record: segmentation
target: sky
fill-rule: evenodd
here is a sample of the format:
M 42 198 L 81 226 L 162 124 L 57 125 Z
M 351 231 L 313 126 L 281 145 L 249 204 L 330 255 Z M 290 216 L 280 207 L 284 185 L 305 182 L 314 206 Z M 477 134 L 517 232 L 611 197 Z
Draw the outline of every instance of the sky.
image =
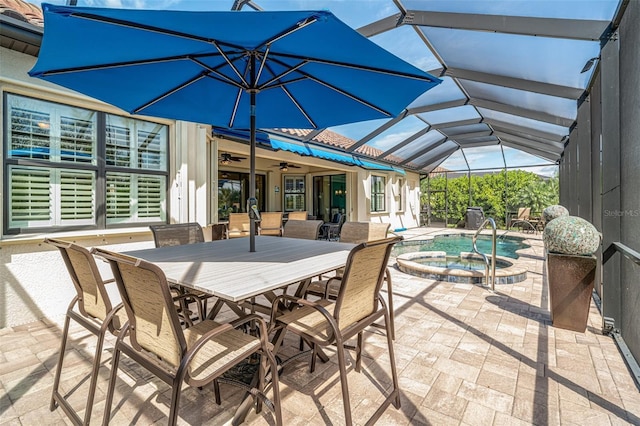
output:
M 357 28 L 399 12 L 392 0 L 256 0 L 257 4 L 269 10 L 297 10 L 320 9 L 329 10 L 351 27 Z M 529 15 L 533 16 L 548 7 L 553 7 L 559 17 L 575 13 L 574 2 L 570 0 L 538 1 L 502 0 L 481 1 L 452 0 L 444 2 L 429 2 L 431 10 L 453 11 L 463 8 L 466 12 L 476 9 L 480 13 L 502 13 L 508 7 L 512 14 Z M 422 70 L 430 71 L 440 68 L 440 63 L 423 44 L 415 31 L 407 25 L 372 37 L 371 40 Z M 121 8 L 188 10 L 230 10 L 233 0 L 78 0 L 78 6 Z M 505 148 L 504 153 L 507 166 L 538 165 L 540 167 L 527 167 L 526 170 L 545 175 L 554 175 L 558 169 L 548 161 L 514 149 Z M 502 154 L 498 146 L 490 146 L 465 152 L 466 160 L 470 162 L 472 168 L 489 167 L 500 167 L 504 164 Z M 414 118 L 414 120 L 405 120 L 381 137 L 371 141 L 371 145 L 382 149 L 394 140 L 399 141 L 416 131 L 417 127 L 425 124 Z M 357 141 L 385 121 L 376 120 L 371 122 L 356 123 L 330 129 Z M 419 104 L 421 99 L 426 104 L 438 103 L 439 97 L 446 99 L 452 99 L 452 91 L 459 90 L 456 85 L 445 80 L 443 84 L 429 91 L 414 103 Z M 581 12 L 585 18 L 600 19 L 606 16 L 614 0 L 593 0 L 593 6 Z M 440 165 L 451 170 L 467 170 L 467 165 L 463 156 L 457 153 Z M 419 8 L 420 0 L 404 0 L 403 4 L 409 8 Z M 50 0 L 45 3 L 66 4 L 68 0 Z M 460 91 L 459 97 L 465 97 Z

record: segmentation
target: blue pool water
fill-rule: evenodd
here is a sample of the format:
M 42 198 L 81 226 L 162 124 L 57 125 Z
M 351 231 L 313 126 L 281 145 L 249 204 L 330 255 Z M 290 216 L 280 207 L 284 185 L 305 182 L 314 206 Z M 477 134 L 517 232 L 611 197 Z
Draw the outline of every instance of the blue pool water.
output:
M 446 252 L 447 256 L 457 256 L 462 252 L 472 252 L 472 234 L 452 234 L 450 235 L 441 235 L 437 236 L 432 240 L 403 241 L 396 244 L 393 252 L 396 256 L 404 253 L 420 251 L 442 251 Z M 517 259 L 518 257 L 517 250 L 530 247 L 529 245 L 524 243 L 524 239 L 519 237 L 508 236 L 504 237 L 498 237 L 496 243 L 497 255 Z M 491 254 L 491 237 L 487 235 L 480 235 L 477 240 L 477 248 L 482 253 Z

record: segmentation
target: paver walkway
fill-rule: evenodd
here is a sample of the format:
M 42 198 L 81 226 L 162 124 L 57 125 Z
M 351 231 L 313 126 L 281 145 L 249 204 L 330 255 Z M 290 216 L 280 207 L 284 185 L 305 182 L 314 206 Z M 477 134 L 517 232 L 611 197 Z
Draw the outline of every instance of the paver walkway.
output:
M 477 285 L 435 281 L 415 277 L 393 270 L 396 329 L 395 349 L 400 380 L 402 405 L 399 410 L 389 406 L 378 425 L 603 425 L 640 424 L 640 394 L 613 340 L 601 334 L 601 316 L 593 301 L 587 332 L 578 333 L 552 327 L 548 307 L 548 289 L 543 274 L 544 261 L 540 235 L 523 234 L 532 246 L 518 259 L 530 267 L 527 280 L 516 284 L 497 286 L 495 294 Z M 23 425 L 71 424 L 60 408 L 51 413 L 48 408 L 61 331 L 62 320 L 57 318 L 0 330 L 0 424 Z M 285 425 L 343 425 L 342 404 L 337 364 L 334 356 L 327 364 L 319 363 L 313 375 L 309 371 L 306 355 L 287 365 L 282 376 L 283 413 Z M 114 401 L 113 425 L 167 423 L 169 387 L 124 358 Z M 350 368 L 349 379 L 354 418 L 359 425 L 374 412 L 382 397 L 379 390 L 389 387 L 390 379 L 385 338 L 381 330 L 373 328 L 365 334 L 364 367 L 360 375 Z M 179 424 L 216 425 L 228 423 L 243 394 L 241 389 L 222 385 L 223 404 L 215 405 L 212 388 L 185 389 L 179 416 Z M 82 410 L 95 337 L 75 327 L 62 382 L 65 392 L 74 391 L 71 399 L 78 410 Z M 104 357 L 99 379 L 92 424 L 100 424 L 111 357 L 108 352 Z M 247 420 L 250 425 L 274 424 L 269 412 L 257 415 L 252 411 Z M 404 232 L 405 238 L 420 239 L 443 230 L 420 228 Z M 292 337 L 285 341 L 282 357 L 297 354 L 298 340 Z M 112 348 L 113 338 L 105 346 Z

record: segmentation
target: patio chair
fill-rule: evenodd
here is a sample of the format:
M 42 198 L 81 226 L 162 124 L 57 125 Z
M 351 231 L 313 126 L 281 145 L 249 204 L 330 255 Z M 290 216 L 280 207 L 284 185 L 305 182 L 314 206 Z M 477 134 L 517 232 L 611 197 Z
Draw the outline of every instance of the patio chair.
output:
M 518 211 L 517 215 L 515 218 L 511 218 L 508 227 L 508 229 L 515 225 L 522 224 L 522 222 L 527 221 L 529 220 L 531 208 L 526 208 L 522 207 L 518 209 Z
M 306 220 L 308 219 L 308 215 L 307 211 L 293 211 L 288 213 L 287 219 L 288 221 L 295 220 Z
M 149 226 L 154 238 L 154 242 L 156 247 L 172 246 L 179 245 L 198 243 L 205 241 L 202 227 L 197 223 L 164 224 Z
M 203 232 L 205 237 L 205 241 L 212 241 L 221 240 L 226 238 L 226 231 L 227 227 L 226 224 L 220 223 L 216 224 L 210 224 L 203 228 Z
M 356 244 L 364 242 L 386 239 L 390 225 L 389 223 L 355 222 L 347 222 L 342 226 L 339 241 Z M 340 268 L 335 273 L 333 280 L 320 277 L 320 280 L 311 282 L 305 292 L 305 295 L 311 294 L 316 296 L 333 299 L 337 298 L 339 285 L 339 278 L 344 274 L 344 268 Z M 384 280 L 386 284 L 388 297 L 387 301 L 390 312 L 390 324 L 391 336 L 395 341 L 395 324 L 394 317 L 393 286 L 390 271 L 387 269 Z
M 337 240 L 339 237 L 341 229 L 346 219 L 346 215 L 341 213 L 335 213 L 332 218 L 330 222 L 323 224 L 320 229 L 320 239 L 333 240 Z
M 115 281 L 113 279 L 106 281 L 102 279 L 94 258 L 87 248 L 62 240 L 47 238 L 44 242 L 59 249 L 77 294 L 72 300 L 66 312 L 62 335 L 62 341 L 57 365 L 55 373 L 50 408 L 52 412 L 59 405 L 74 424 L 89 424 L 91 416 L 102 352 L 105 337 L 108 332 L 117 335 L 126 321 L 126 314 L 121 305 L 113 306 L 104 284 Z M 84 419 L 81 419 L 72 406 L 59 391 L 59 387 L 71 319 L 95 335 L 97 339 L 86 402 Z
M 220 393 L 218 379 L 221 375 L 253 354 L 259 354 L 261 358 L 257 392 L 252 392 L 256 397 L 256 411 L 260 412 L 263 400 L 271 403 L 264 397 L 267 367 L 271 372 L 273 393 L 273 408 L 276 424 L 282 425 L 277 365 L 268 338 L 266 325 L 263 319 L 256 315 L 249 315 L 230 323 L 221 324 L 208 319 L 183 330 L 180 326 L 178 315 L 171 297 L 165 275 L 159 267 L 150 262 L 98 248 L 93 249 L 99 255 L 110 262 L 129 322 L 123 328 L 115 344 L 112 369 L 105 403 L 104 424 L 109 423 L 121 352 L 171 386 L 169 425 L 177 424 L 182 384 L 201 387 L 213 381 L 216 403 L 220 405 Z M 247 334 L 236 328 L 255 322 L 260 332 L 258 337 Z
M 149 226 L 154 238 L 155 247 L 163 247 L 190 244 L 201 243 L 205 241 L 202 227 L 196 221 L 191 223 L 171 224 L 153 225 Z M 186 289 L 180 286 L 171 286 L 180 294 L 190 293 L 197 296 L 197 301 L 201 306 L 198 311 L 206 316 L 208 305 L 208 300 L 214 296 L 192 289 Z M 189 300 L 181 299 L 183 309 L 188 323 L 190 322 L 190 311 L 188 313 L 185 305 Z M 205 317 L 200 317 L 200 321 Z
M 226 238 L 233 238 L 246 237 L 250 235 L 250 219 L 248 213 L 230 213 L 227 228 Z
M 315 370 L 315 361 L 318 354 L 317 347 L 336 345 L 346 425 L 352 425 L 345 353 L 346 341 L 357 336 L 355 370 L 360 373 L 362 360 L 363 331 L 367 327 L 383 317 L 386 331 L 392 381 L 392 389 L 380 407 L 365 424 L 372 424 L 379 418 L 390 403 L 399 409 L 400 400 L 393 344 L 389 327 L 389 313 L 380 292 L 391 250 L 394 244 L 402 239 L 398 237 L 362 243 L 351 250 L 340 285 L 337 300 L 333 301 L 324 298 L 315 302 L 288 295 L 280 295 L 272 302 L 271 323 L 276 332 L 275 341 L 276 349 L 281 342 L 286 331 L 293 332 L 312 345 L 311 372 Z M 291 303 L 290 311 L 280 314 L 280 303 Z
M 283 216 L 283 212 L 262 212 L 258 231 L 259 235 L 263 235 L 282 236 L 283 230 L 282 220 Z
M 324 221 L 320 220 L 288 220 L 284 226 L 283 236 L 290 238 L 297 238 L 314 240 L 318 238 L 319 230 Z

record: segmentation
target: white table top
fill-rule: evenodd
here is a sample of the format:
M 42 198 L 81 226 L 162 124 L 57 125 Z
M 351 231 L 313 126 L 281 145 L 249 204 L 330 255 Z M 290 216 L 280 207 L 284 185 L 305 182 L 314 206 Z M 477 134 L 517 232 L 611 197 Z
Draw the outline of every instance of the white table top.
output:
M 152 262 L 161 268 L 170 282 L 199 290 L 231 302 L 239 302 L 275 289 L 283 287 L 343 267 L 354 244 L 267 236 L 256 236 L 256 252 L 249 252 L 249 239 L 240 238 L 185 245 L 130 251 L 125 254 Z

